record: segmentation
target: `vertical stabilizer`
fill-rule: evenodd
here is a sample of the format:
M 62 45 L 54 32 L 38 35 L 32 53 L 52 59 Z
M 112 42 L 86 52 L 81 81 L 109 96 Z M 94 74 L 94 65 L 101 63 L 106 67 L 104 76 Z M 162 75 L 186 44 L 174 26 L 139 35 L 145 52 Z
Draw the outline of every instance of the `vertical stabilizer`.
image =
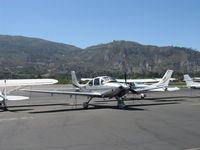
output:
M 172 75 L 173 71 L 174 70 L 167 70 L 162 79 L 157 83 L 156 84 L 167 86 L 169 85 L 170 79 Z
M 190 86 L 194 83 L 191 77 L 187 74 L 185 75 L 184 76 L 184 81 L 185 81 L 187 86 Z
M 73 86 L 78 87 L 76 88 L 80 88 L 80 84 L 78 82 L 75 71 L 71 71 L 72 81 Z

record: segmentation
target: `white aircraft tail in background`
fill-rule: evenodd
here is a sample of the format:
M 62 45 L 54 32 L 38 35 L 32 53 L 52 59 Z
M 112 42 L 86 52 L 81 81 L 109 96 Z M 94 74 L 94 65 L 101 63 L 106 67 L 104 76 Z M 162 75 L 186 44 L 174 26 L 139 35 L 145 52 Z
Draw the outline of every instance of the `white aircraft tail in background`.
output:
M 184 80 L 186 83 L 187 87 L 192 88 L 200 88 L 200 83 L 198 82 L 194 82 L 192 78 L 187 74 L 185 75 L 184 76 Z
M 173 70 L 167 70 L 163 77 L 162 78 L 158 83 L 155 83 L 151 85 L 141 84 L 135 84 L 136 89 L 139 88 L 137 89 L 141 88 L 153 86 L 161 86 L 162 90 L 166 90 L 164 89 L 168 88 L 168 86 L 170 81 L 171 75 L 172 77 Z M 158 91 L 156 90 L 161 91 L 160 88 L 158 89 L 151 89 L 156 91 Z
M 167 70 L 163 77 L 159 82 L 154 84 L 155 85 L 160 84 L 158 85 L 162 85 L 168 87 L 170 81 L 171 75 L 172 77 L 173 70 Z

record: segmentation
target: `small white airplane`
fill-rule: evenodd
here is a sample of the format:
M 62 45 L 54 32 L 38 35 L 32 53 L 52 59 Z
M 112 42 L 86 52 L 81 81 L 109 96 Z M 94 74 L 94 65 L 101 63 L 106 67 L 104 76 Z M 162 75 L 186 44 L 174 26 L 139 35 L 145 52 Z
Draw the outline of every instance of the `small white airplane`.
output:
M 186 83 L 187 87 L 196 89 L 199 88 L 200 88 L 200 83 L 198 82 L 194 82 L 192 78 L 187 74 L 185 75 L 184 76 L 184 80 Z
M 181 90 L 177 87 L 168 87 L 169 83 L 170 82 L 172 78 L 171 78 L 173 71 L 174 70 L 167 70 L 163 77 L 158 83 L 153 84 L 153 85 L 162 84 L 166 87 L 164 88 L 159 88 L 146 91 L 146 92 L 150 93 L 148 92 L 159 92 L 170 91 L 174 91 Z M 143 82 L 135 82 L 134 84 L 136 89 L 141 88 L 147 87 L 150 85 L 148 85 Z M 146 94 L 142 93 L 139 95 L 141 95 L 141 99 L 145 99 L 143 98 L 146 97 Z
M 23 90 L 25 91 L 41 93 L 61 94 L 72 95 L 79 95 L 86 96 L 90 99 L 88 101 L 83 103 L 83 108 L 88 108 L 89 103 L 94 97 L 105 98 L 116 98 L 116 99 L 118 103 L 118 108 L 124 108 L 125 106 L 124 100 L 126 99 L 125 95 L 130 92 L 134 94 L 138 94 L 138 93 L 150 90 L 161 88 L 166 88 L 166 83 L 168 83 L 172 73 L 171 71 L 168 71 L 162 80 L 158 83 L 153 84 L 142 88 L 136 88 L 129 84 L 125 83 L 120 83 L 116 81 L 117 80 L 112 77 L 106 76 L 102 76 L 94 78 L 89 81 L 85 84 L 80 84 L 78 83 L 76 75 L 74 71 L 71 72 L 72 78 L 72 83 L 73 85 L 76 89 L 76 91 L 59 91 L 39 90 Z
M 54 79 L 10 79 L 8 80 L 0 80 L 0 104 L 1 108 L 5 111 L 7 110 L 7 101 L 13 101 L 24 100 L 29 99 L 29 97 L 21 96 L 13 96 L 9 95 L 10 93 L 11 92 L 12 92 L 26 86 L 44 85 L 47 85 L 57 83 L 58 81 Z M 10 88 L 11 86 L 11 89 L 7 90 L 8 86 Z

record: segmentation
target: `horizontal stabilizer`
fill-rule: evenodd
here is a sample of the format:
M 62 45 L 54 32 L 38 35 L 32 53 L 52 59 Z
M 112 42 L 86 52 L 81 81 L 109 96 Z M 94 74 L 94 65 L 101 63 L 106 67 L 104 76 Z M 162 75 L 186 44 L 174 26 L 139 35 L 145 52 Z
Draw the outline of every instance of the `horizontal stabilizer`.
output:
M 21 96 L 7 96 L 7 100 L 10 101 L 14 101 L 25 100 L 29 99 L 29 97 Z M 4 98 L 0 97 L 0 101 L 3 101 L 3 99 Z

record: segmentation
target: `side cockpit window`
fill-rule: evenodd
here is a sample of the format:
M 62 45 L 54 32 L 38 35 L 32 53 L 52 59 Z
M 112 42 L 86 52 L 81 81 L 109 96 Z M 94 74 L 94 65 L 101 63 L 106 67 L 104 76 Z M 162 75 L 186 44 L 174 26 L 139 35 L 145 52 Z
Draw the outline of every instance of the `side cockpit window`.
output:
M 101 80 L 101 85 L 103 85 L 105 81 L 102 79 Z
M 93 80 L 89 81 L 88 85 L 91 86 L 93 86 Z
M 100 79 L 99 78 L 95 78 L 94 80 L 94 84 L 95 86 L 100 85 Z

